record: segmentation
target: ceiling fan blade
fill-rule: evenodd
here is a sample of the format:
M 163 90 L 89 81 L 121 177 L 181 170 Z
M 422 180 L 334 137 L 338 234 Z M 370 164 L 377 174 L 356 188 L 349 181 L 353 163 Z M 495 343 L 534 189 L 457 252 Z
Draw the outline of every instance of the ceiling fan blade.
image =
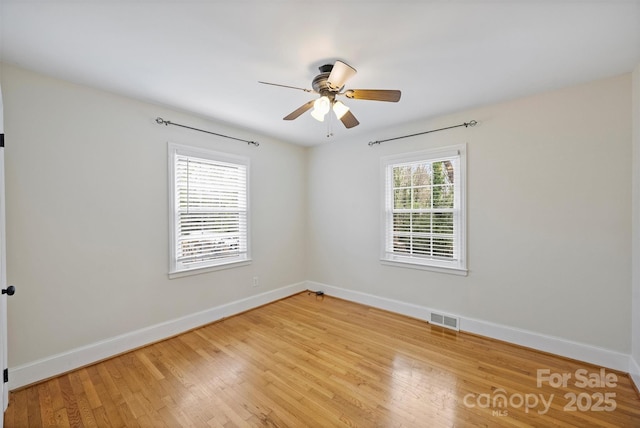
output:
M 295 119 L 313 107 L 315 100 L 313 100 L 306 103 L 288 115 L 283 118 L 283 120 L 293 120 Z
M 314 90 L 296 87 L 285 85 L 273 83 L 258 81 L 258 83 L 275 86 L 287 88 L 291 89 L 295 89 L 300 90 L 311 93 L 315 92 Z
M 370 100 L 392 102 L 398 102 L 401 97 L 401 90 L 383 90 L 361 89 L 351 89 L 344 92 L 344 94 L 347 98 L 354 99 Z
M 352 111 L 347 111 L 340 119 L 343 124 L 346 128 L 351 128 L 356 126 L 360 123 L 359 122 L 351 112 Z
M 345 63 L 338 60 L 336 61 L 328 78 L 327 79 L 327 84 L 331 90 L 336 91 L 343 87 L 346 81 L 358 72 L 352 67 Z

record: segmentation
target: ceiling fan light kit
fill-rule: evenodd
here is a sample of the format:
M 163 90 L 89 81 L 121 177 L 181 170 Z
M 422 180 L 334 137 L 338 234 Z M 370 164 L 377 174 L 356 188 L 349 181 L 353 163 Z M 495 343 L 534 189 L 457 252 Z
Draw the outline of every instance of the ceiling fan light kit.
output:
M 318 94 L 321 96 L 315 100 L 306 103 L 282 119 L 287 120 L 294 120 L 307 111 L 313 108 L 310 114 L 315 119 L 322 122 L 331 109 L 347 129 L 357 126 L 359 122 L 351 112 L 348 106 L 335 98 L 339 96 L 344 96 L 350 99 L 355 99 L 394 102 L 399 102 L 401 95 L 401 90 L 355 89 L 344 90 L 345 82 L 356 74 L 356 69 L 341 61 L 336 61 L 334 65 L 328 64 L 319 67 L 320 72 L 312 81 L 312 90 L 290 86 L 260 81 L 259 83 L 293 89 L 297 89 Z
M 341 119 L 350 109 L 345 104 L 340 101 L 334 101 L 333 107 L 333 111 L 338 119 Z
M 313 105 L 314 109 L 311 113 L 312 117 L 321 122 L 324 121 L 324 117 L 330 111 L 331 102 L 327 96 L 322 96 L 316 100 Z

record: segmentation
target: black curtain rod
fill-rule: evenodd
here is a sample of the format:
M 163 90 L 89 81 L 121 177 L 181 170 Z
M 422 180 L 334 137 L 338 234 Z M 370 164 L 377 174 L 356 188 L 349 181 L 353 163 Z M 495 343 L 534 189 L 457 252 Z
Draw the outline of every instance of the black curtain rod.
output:
M 372 141 L 367 144 L 371 146 L 385 142 L 416 136 L 430 133 L 445 130 L 464 126 L 465 127 L 474 126 L 478 123 L 474 120 L 457 125 L 427 131 L 398 137 L 382 140 Z
M 250 145 L 259 146 L 258 142 L 246 140 L 217 133 L 188 126 L 180 124 L 165 120 L 160 117 L 156 118 L 156 123 L 160 124 L 164 124 L 166 126 L 171 125 L 189 129 L 218 136 L 239 141 L 245 142 Z

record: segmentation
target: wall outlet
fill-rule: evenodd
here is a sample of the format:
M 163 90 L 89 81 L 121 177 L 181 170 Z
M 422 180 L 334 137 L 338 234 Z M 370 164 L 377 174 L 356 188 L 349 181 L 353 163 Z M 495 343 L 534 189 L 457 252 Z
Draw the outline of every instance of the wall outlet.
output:
M 254 276 L 252 282 L 252 286 L 254 287 L 258 287 L 259 285 L 259 278 L 256 276 Z

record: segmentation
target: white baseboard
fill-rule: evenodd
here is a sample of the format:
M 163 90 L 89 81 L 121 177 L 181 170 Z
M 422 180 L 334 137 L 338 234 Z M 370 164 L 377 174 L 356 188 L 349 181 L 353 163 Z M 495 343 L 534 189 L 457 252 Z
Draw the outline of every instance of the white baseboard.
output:
M 538 333 L 457 315 L 451 314 L 460 317 L 460 330 L 538 350 L 616 370 L 628 372 L 631 359 L 630 355 L 610 350 Z M 311 281 L 307 281 L 307 288 L 311 290 L 323 290 L 326 294 L 347 300 L 394 312 L 422 320 L 429 321 L 433 309 L 418 305 L 333 286 Z M 443 313 L 439 309 L 434 312 Z M 638 385 L 638 381 L 634 379 Z
M 11 390 L 43 380 L 111 357 L 167 338 L 213 322 L 275 301 L 306 290 L 307 283 L 301 282 L 218 306 L 196 313 L 111 338 L 15 367 L 10 367 L 8 387 Z
M 631 379 L 635 385 L 637 390 L 640 391 L 640 364 L 631 356 L 630 355 L 629 362 L 629 366 L 628 370 Z
M 427 307 L 315 282 L 305 281 L 211 308 L 206 310 L 74 349 L 25 364 L 9 368 L 9 390 L 18 388 L 76 369 L 216 321 L 272 302 L 306 290 L 321 290 L 330 295 L 347 300 L 428 321 L 433 310 Z M 640 389 L 640 366 L 630 355 L 537 333 L 475 319 L 459 316 L 461 330 L 570 358 L 629 373 L 636 386 Z

